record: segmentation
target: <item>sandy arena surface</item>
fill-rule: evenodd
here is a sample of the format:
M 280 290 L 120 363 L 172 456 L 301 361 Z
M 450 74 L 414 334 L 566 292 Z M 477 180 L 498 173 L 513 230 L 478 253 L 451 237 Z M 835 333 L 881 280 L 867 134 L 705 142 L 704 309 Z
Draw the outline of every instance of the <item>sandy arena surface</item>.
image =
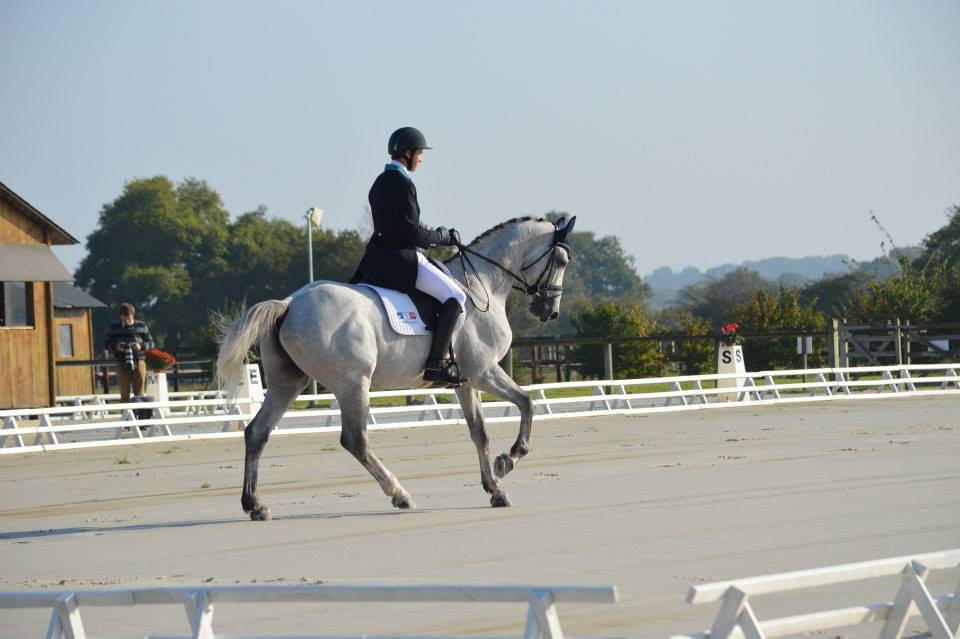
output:
M 475 450 L 464 427 L 451 426 L 372 432 L 372 446 L 417 501 L 418 510 L 397 512 L 359 464 L 339 447 L 336 434 L 275 436 L 262 459 L 260 494 L 273 511 L 272 522 L 250 522 L 239 508 L 243 439 L 116 447 L 0 456 L 4 500 L 0 512 L 0 590 L 252 583 L 523 583 L 617 585 L 622 601 L 618 605 L 560 606 L 560 617 L 567 634 L 660 637 L 709 627 L 717 605 L 687 606 L 682 599 L 690 584 L 960 547 L 960 396 L 738 408 L 632 417 L 608 417 L 535 422 L 532 454 L 504 481 L 514 507 L 492 510 L 479 484 Z M 522 635 L 525 608 L 511 605 L 402 605 L 352 604 L 317 608 L 301 605 L 217 606 L 215 629 L 220 633 L 283 632 Z M 182 607 L 84 609 L 86 629 L 97 636 L 186 633 Z M 759 617 L 892 599 L 897 579 L 843 588 L 758 599 Z M 47 610 L 0 611 L 1 637 L 43 636 Z M 509 448 L 518 427 L 515 423 L 489 425 L 493 454 Z M 931 581 L 937 593 L 952 591 L 960 574 L 941 571 Z M 843 630 L 823 636 L 860 636 Z

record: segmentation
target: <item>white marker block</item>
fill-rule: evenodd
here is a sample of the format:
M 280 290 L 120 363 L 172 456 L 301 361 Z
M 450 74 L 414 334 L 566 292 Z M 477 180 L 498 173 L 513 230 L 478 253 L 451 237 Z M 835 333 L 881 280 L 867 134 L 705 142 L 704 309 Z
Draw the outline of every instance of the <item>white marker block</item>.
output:
M 722 342 L 718 344 L 717 365 L 717 374 L 724 374 L 745 373 L 745 365 L 741 345 L 728 345 Z M 745 378 L 733 378 L 717 380 L 717 388 L 742 388 L 745 382 Z M 740 395 L 739 391 L 732 393 L 720 393 L 716 395 L 718 401 L 737 401 Z
M 265 397 L 265 391 L 260 373 L 259 366 L 255 364 L 247 364 L 238 390 L 238 398 L 247 399 L 251 400 L 250 413 L 255 415 L 259 410 Z
M 161 402 L 165 402 L 169 401 L 169 396 L 167 374 L 164 372 L 150 372 L 147 374 L 146 387 L 146 395 L 152 398 L 152 401 Z

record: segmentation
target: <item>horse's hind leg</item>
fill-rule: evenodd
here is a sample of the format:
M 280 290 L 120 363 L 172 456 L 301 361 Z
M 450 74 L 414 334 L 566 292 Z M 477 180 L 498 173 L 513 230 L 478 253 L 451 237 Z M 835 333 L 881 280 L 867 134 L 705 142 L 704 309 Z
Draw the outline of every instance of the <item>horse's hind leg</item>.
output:
M 369 397 L 366 385 L 345 392 L 341 391 L 337 395 L 341 411 L 341 445 L 358 460 L 377 481 L 386 495 L 391 498 L 394 506 L 402 509 L 415 508 L 414 501 L 408 492 L 402 487 L 397 479 L 370 449 L 367 436 L 367 423 L 369 411 Z
M 285 392 L 279 392 L 272 388 L 267 391 L 264 403 L 254 418 L 245 429 L 245 463 L 243 489 L 241 500 L 242 509 L 255 521 L 271 519 L 270 509 L 260 501 L 257 492 L 258 472 L 259 460 L 273 428 L 302 389 L 289 389 Z
M 500 487 L 499 480 L 492 474 L 489 458 L 489 443 L 484 424 L 480 399 L 478 391 L 470 388 L 462 387 L 456 391 L 463 412 L 469 427 L 471 438 L 477 449 L 480 466 L 482 486 L 487 493 L 491 495 L 491 506 L 496 507 L 506 507 L 511 505 L 507 493 Z
M 471 383 L 479 389 L 490 393 L 499 398 L 509 401 L 517 406 L 520 412 L 521 422 L 517 438 L 509 453 L 502 453 L 495 459 L 493 468 L 496 476 L 501 478 L 513 470 L 520 459 L 530 452 L 529 444 L 532 427 L 532 420 L 534 409 L 533 401 L 525 391 L 511 379 L 499 366 L 495 366 Z
M 245 462 L 243 488 L 241 500 L 242 508 L 254 521 L 271 519 L 270 509 L 259 501 L 257 489 L 259 459 L 266 445 L 271 431 L 295 399 L 303 390 L 309 380 L 293 363 L 289 361 L 269 338 L 264 338 L 261 347 L 268 386 L 263 405 L 245 430 Z

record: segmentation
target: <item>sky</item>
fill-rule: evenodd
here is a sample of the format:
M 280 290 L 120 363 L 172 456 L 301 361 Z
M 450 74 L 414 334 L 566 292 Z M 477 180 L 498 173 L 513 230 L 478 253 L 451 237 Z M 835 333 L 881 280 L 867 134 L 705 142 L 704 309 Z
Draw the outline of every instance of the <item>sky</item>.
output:
M 456 227 L 466 239 L 512 217 L 564 210 L 578 216 L 578 229 L 618 236 L 641 276 L 661 266 L 701 268 L 774 256 L 845 254 L 863 260 L 879 256 L 882 235 L 868 217 L 875 213 L 899 246 L 914 245 L 946 222 L 945 209 L 960 200 L 960 1 L 882 1 L 500 1 L 100 1 L 0 0 L 0 180 L 81 241 L 80 246 L 55 249 L 70 270 L 77 268 L 102 207 L 118 197 L 129 179 L 159 175 L 201 178 L 220 193 L 233 218 L 264 204 L 271 215 L 302 224 L 308 207 L 324 208 L 323 226 L 337 230 L 370 228 L 366 192 L 387 159 L 386 139 L 398 126 L 418 126 L 433 147 L 415 176 L 425 225 Z

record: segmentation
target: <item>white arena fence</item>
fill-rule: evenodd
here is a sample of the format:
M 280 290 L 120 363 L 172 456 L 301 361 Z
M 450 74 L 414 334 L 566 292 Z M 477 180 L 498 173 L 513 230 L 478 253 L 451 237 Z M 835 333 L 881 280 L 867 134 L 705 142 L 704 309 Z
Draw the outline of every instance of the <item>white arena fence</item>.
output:
M 69 590 L 63 591 L 0 592 L 0 608 L 51 608 L 52 612 L 46 637 L 50 639 L 89 639 L 81 615 L 81 609 L 94 606 L 125 606 L 167 604 L 182 605 L 186 611 L 189 633 L 177 639 L 224 639 L 226 635 L 215 634 L 213 627 L 214 604 L 219 603 L 269 604 L 288 603 L 328 604 L 333 603 L 528 603 L 526 623 L 522 639 L 563 639 L 563 634 L 557 609 L 557 603 L 600 604 L 619 602 L 616 588 L 607 586 L 488 586 L 444 585 L 325 585 L 254 585 L 166 588 Z M 320 635 L 299 635 L 297 639 L 325 639 Z M 372 635 L 360 634 L 351 637 L 373 639 Z M 262 635 L 242 635 L 248 639 L 255 639 Z M 409 635 L 403 635 L 404 639 L 418 639 Z M 282 639 L 274 634 L 271 639 Z
M 960 395 L 959 363 L 753 372 L 620 380 L 586 381 L 530 385 L 523 388 L 532 394 L 538 419 L 549 419 L 707 409 L 800 402 L 928 396 Z M 60 398 L 63 407 L 0 410 L 0 454 L 55 450 L 71 448 L 240 436 L 260 405 L 248 398 L 226 407 L 221 391 L 171 393 L 170 401 L 118 404 L 109 402 L 112 396 L 84 396 Z M 381 429 L 466 423 L 453 390 L 414 389 L 372 392 L 369 429 Z M 340 414 L 333 394 L 301 395 L 297 401 L 314 403 L 314 408 L 288 410 L 277 427 L 275 434 L 315 433 L 339 430 Z M 519 415 L 511 403 L 486 399 L 483 403 L 486 422 L 510 421 Z M 137 409 L 150 411 L 151 418 L 136 420 L 133 413 Z
M 856 563 L 691 586 L 686 601 L 692 604 L 722 602 L 710 630 L 675 636 L 671 639 L 767 639 L 811 633 L 822 634 L 828 630 L 868 623 L 883 622 L 878 635 L 880 639 L 900 639 L 904 633 L 909 619 L 920 614 L 928 632 L 918 636 L 936 639 L 956 639 L 960 634 L 960 580 L 952 594 L 933 595 L 926 585 L 931 570 L 954 569 L 960 567 L 960 548 L 939 552 Z M 754 612 L 752 597 L 890 576 L 902 575 L 899 587 L 892 602 L 876 603 L 760 621 Z

